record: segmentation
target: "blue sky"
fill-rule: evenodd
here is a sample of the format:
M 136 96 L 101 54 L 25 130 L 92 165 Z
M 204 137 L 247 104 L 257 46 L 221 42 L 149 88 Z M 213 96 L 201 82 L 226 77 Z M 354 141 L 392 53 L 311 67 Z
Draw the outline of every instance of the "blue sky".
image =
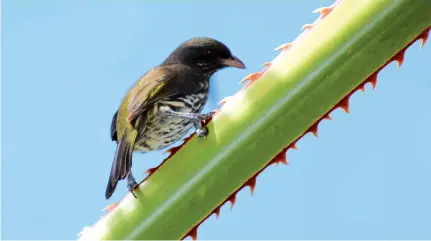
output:
M 125 183 L 121 183 L 111 201 L 104 200 L 104 192 L 115 148 L 109 137 L 109 129 L 112 116 L 126 90 L 148 69 L 160 63 L 180 42 L 195 36 L 209 36 L 225 42 L 247 65 L 248 70 L 227 69 L 216 74 L 212 84 L 211 100 L 205 110 L 215 109 L 217 101 L 240 90 L 239 80 L 250 72 L 260 70 L 260 65 L 274 58 L 277 53 L 272 49 L 293 39 L 299 34 L 302 24 L 313 22 L 317 15 L 310 12 L 316 8 L 328 5 L 333 1 L 302 1 L 237 3 L 159 4 L 142 1 L 72 1 L 42 0 L 36 1 L 4 0 L 2 8 L 2 193 L 2 239 L 75 239 L 83 226 L 91 225 L 100 217 L 102 208 L 120 198 L 126 193 Z M 429 73 L 431 50 L 429 43 L 421 51 L 417 42 L 407 51 L 404 66 L 397 70 L 395 62 L 382 71 L 375 92 L 368 86 L 365 94 L 357 93 L 352 98 L 349 116 L 337 109 L 332 115 L 333 121 L 325 121 L 319 127 L 319 138 L 308 135 L 298 143 L 300 149 L 288 153 L 289 166 L 269 167 L 258 179 L 255 195 L 251 197 L 247 190 L 240 193 L 233 211 L 226 205 L 217 221 L 213 216 L 199 228 L 199 237 L 203 239 L 431 239 L 431 156 L 429 139 L 431 135 L 431 78 Z M 134 171 L 136 178 L 141 180 L 145 169 L 154 166 L 162 160 L 161 152 L 134 155 Z

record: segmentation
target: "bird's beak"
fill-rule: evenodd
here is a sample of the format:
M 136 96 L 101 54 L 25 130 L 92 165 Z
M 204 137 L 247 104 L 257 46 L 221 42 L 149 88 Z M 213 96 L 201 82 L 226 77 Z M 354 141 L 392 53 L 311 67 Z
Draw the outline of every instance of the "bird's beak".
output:
M 245 69 L 245 65 L 244 64 L 241 60 L 234 56 L 230 57 L 232 58 L 226 59 L 222 61 L 225 66 L 236 67 L 236 68 Z

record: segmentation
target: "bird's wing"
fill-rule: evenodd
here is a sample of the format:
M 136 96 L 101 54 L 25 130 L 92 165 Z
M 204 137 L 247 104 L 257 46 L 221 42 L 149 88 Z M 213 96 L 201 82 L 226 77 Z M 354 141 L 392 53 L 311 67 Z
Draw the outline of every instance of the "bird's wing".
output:
M 117 141 L 117 135 L 116 124 L 118 112 L 118 110 L 117 110 L 114 115 L 112 119 L 110 131 L 111 139 L 113 141 Z
M 180 93 L 181 85 L 175 84 L 175 78 L 177 78 L 177 74 L 169 68 L 163 67 L 156 67 L 148 72 L 143 76 L 141 78 L 132 90 L 131 97 L 128 106 L 128 121 L 131 122 L 134 120 L 148 108 L 156 102 L 164 98 L 172 96 L 176 94 Z

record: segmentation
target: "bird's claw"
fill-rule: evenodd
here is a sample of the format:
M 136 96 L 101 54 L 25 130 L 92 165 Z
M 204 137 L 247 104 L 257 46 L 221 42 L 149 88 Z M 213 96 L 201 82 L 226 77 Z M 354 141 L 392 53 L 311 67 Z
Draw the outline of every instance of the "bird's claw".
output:
M 128 180 L 127 185 L 127 189 L 128 187 L 129 192 L 131 192 L 134 197 L 137 198 L 137 197 L 134 192 L 134 191 L 137 187 L 138 185 L 136 181 L 134 180 Z
M 197 136 L 201 138 L 206 137 L 208 135 L 208 131 L 209 132 L 207 127 L 205 126 L 206 127 L 198 128 L 196 131 Z
M 199 115 L 199 123 L 196 123 L 196 133 L 198 137 L 203 138 L 207 136 L 209 132 L 207 127 L 206 126 L 202 126 L 202 122 L 205 122 L 209 120 L 214 116 L 216 112 L 215 111 L 211 111 L 211 112 Z

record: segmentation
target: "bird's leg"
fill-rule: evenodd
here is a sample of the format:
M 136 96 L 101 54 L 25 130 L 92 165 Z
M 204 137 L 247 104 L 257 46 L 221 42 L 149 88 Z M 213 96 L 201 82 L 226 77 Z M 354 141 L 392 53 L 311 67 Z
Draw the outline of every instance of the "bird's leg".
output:
M 207 127 L 203 127 L 201 121 L 204 121 L 210 119 L 214 114 L 214 112 L 206 113 L 207 114 L 195 113 L 191 113 L 179 112 L 173 111 L 170 107 L 166 106 L 161 106 L 160 109 L 161 113 L 166 116 L 180 117 L 181 118 L 188 119 L 192 121 L 196 130 L 196 134 L 200 137 L 204 137 L 208 135 L 208 131 Z
M 136 181 L 131 172 L 130 172 L 128 176 L 127 177 L 127 187 L 128 189 L 132 194 L 135 198 L 137 198 L 135 194 L 134 195 L 134 190 L 138 185 Z

